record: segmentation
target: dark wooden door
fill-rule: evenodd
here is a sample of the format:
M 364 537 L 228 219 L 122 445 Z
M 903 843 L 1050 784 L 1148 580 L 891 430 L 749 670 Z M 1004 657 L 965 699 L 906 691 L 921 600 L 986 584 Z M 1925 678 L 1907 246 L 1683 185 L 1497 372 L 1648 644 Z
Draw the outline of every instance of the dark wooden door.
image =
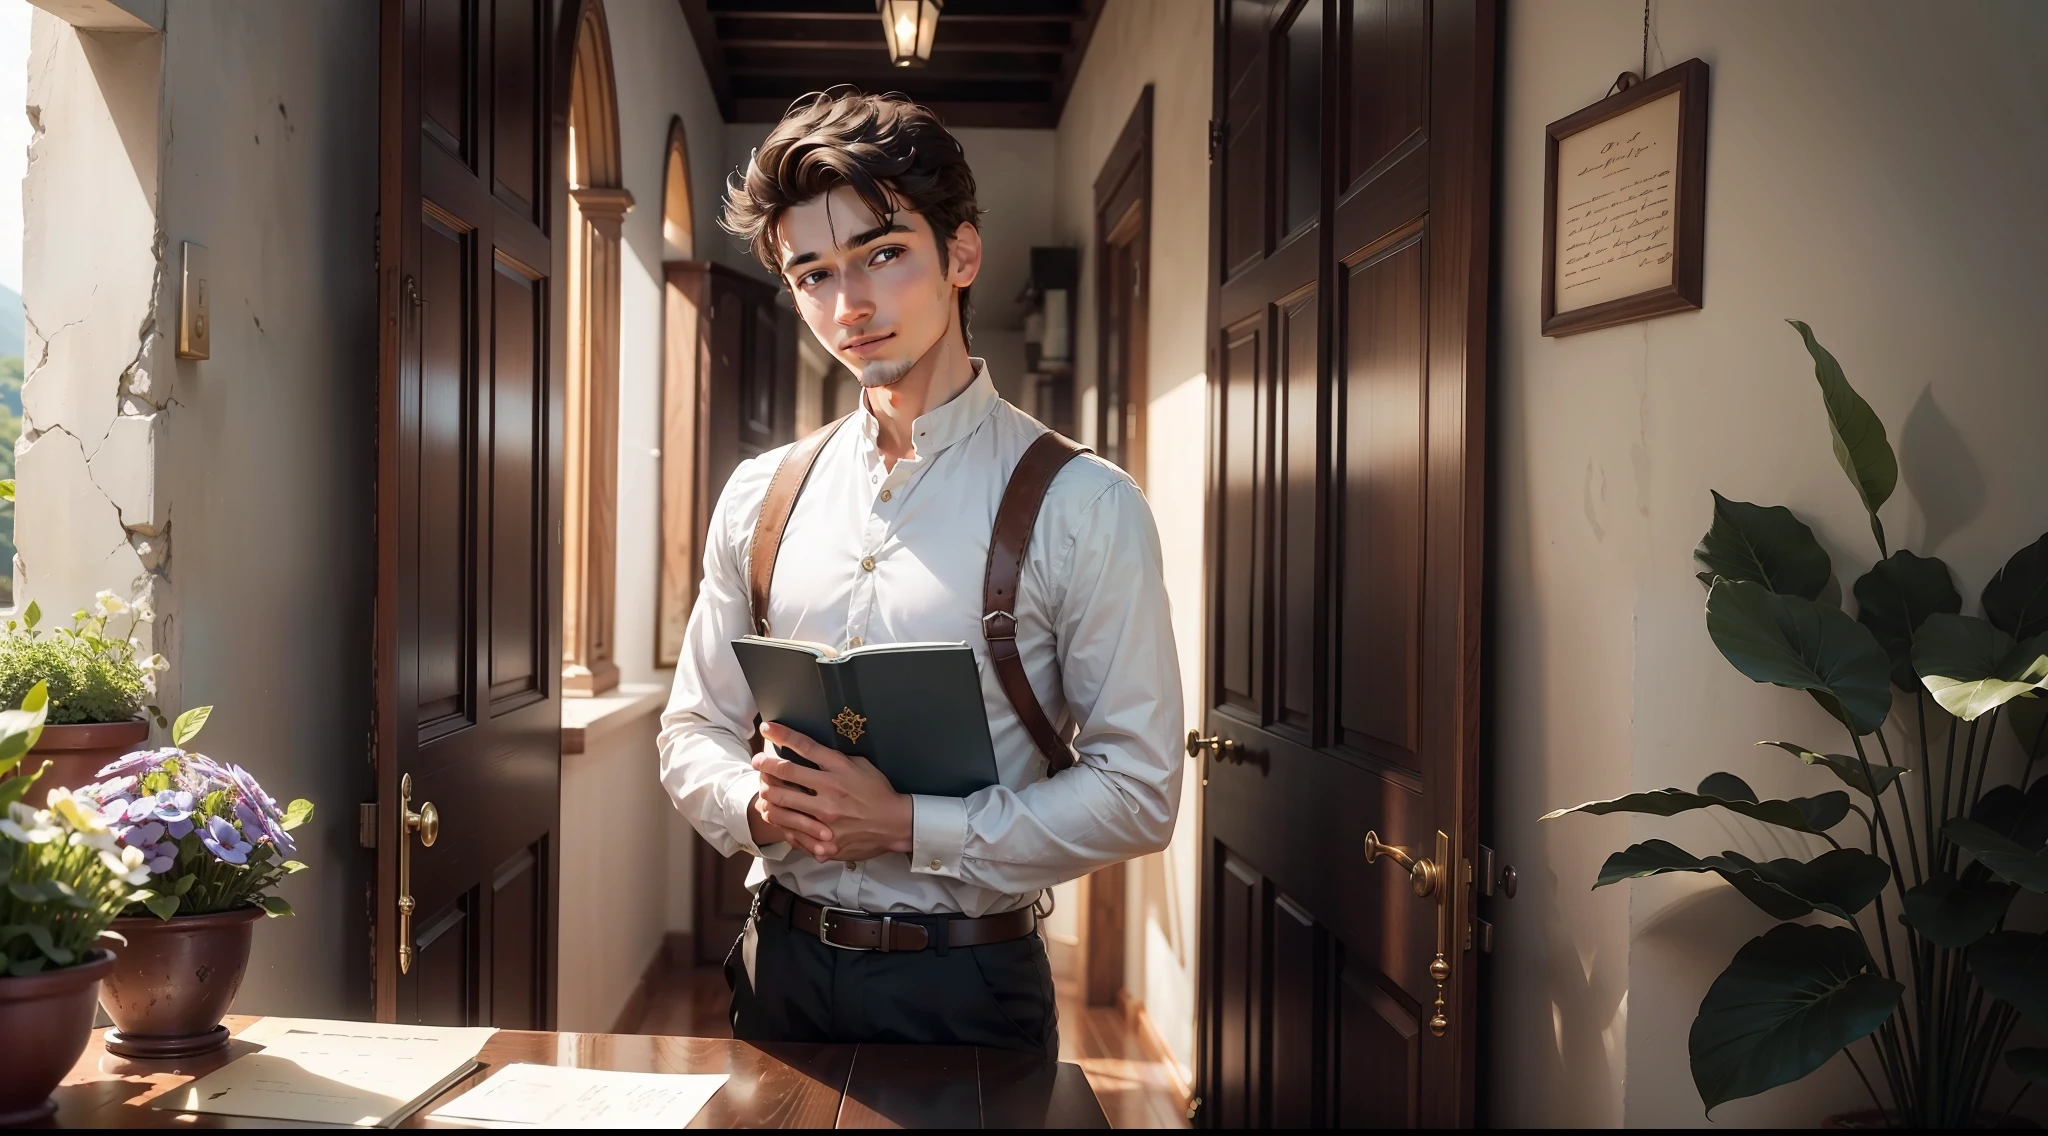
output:
M 1470 881 L 1477 837 L 1485 393 L 1495 10 L 1486 0 L 1219 0 L 1217 5 L 1212 324 L 1212 468 L 1205 732 L 1226 742 L 1204 759 L 1200 1122 L 1213 1126 L 1470 1124 L 1477 1024 Z M 1367 831 L 1438 867 L 1442 881 L 1424 898 L 1389 855 L 1367 864 Z
M 794 440 L 796 323 L 793 310 L 780 304 L 778 289 L 710 262 L 679 262 L 668 265 L 667 278 L 703 316 L 696 329 L 702 372 L 700 431 L 693 441 L 700 455 L 697 527 L 701 563 L 701 537 L 717 499 L 738 463 Z M 753 859 L 742 853 L 725 858 L 700 837 L 695 847 L 694 936 L 697 962 L 721 962 L 743 926 L 752 898 L 744 884 Z
M 383 0 L 382 13 L 380 281 L 383 310 L 379 429 L 377 662 L 378 882 L 374 902 L 377 1012 L 385 1020 L 548 1029 L 553 1021 L 559 778 L 561 399 L 550 237 L 561 179 L 548 0 Z M 439 819 L 415 832 L 402 821 L 407 810 L 425 816 L 430 802 Z

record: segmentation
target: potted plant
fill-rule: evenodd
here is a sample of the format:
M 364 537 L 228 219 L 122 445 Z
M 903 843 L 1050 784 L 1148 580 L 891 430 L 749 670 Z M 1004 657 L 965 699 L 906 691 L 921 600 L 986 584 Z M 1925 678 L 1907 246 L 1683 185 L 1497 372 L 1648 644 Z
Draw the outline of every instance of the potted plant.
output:
M 105 590 L 97 593 L 94 609 L 75 612 L 71 628 L 42 629 L 42 609 L 33 601 L 0 632 L 0 705 L 15 705 L 33 684 L 44 683 L 49 691 L 48 721 L 37 744 L 36 757 L 51 759 L 50 784 L 82 786 L 108 760 L 136 749 L 147 740 L 152 718 L 165 725 L 148 701 L 155 691 L 157 675 L 168 666 L 160 655 L 137 659 L 136 630 L 155 619 L 147 600 L 125 601 Z
M 302 870 L 290 832 L 312 815 L 313 803 L 300 798 L 281 808 L 246 770 L 185 749 L 210 717 L 211 706 L 185 712 L 172 727 L 173 747 L 129 754 L 98 771 L 102 780 L 77 790 L 107 820 L 124 856 L 133 853 L 154 878 L 153 889 L 113 923 L 124 939 L 99 997 L 113 1024 L 104 1041 L 109 1053 L 143 1059 L 183 1057 L 226 1046 L 229 1034 L 221 1024 L 246 970 L 256 918 L 293 914 L 290 905 L 272 890 L 286 876 Z
M 1982 616 L 1967 615 L 1946 563 L 1887 546 L 1878 511 L 1896 485 L 1898 467 L 1881 422 L 1805 324 L 1792 320 L 1814 361 L 1838 460 L 1859 493 L 1881 560 L 1854 582 L 1855 615 L 1843 610 L 1829 556 L 1791 511 L 1714 497 L 1713 521 L 1695 553 L 1707 593 L 1706 630 L 1726 660 L 1751 680 L 1807 692 L 1845 729 L 1848 754 L 1818 740 L 1760 740 L 1845 786 L 1810 796 L 1762 800 L 1739 776 L 1713 772 L 1695 788 L 1641 792 L 1549 813 L 1640 813 L 1661 816 L 1712 808 L 1804 835 L 1822 850 L 1812 858 L 1757 861 L 1732 851 L 1701 857 L 1660 839 L 1636 844 L 1608 858 L 1594 887 L 1670 872 L 1714 873 L 1780 924 L 1744 945 L 1706 993 L 1689 1035 L 1691 1070 L 1706 1109 L 1797 1080 L 1844 1051 L 1871 1094 L 1877 1114 L 1835 1119 L 1835 1126 L 1970 1126 L 2003 1120 L 1985 1109 L 1990 1079 L 2000 1060 L 2029 1087 L 2048 1078 L 2048 1049 L 2008 1047 L 2018 1023 L 2048 1030 L 2048 935 L 2009 928 L 2008 915 L 2019 892 L 2048 892 L 2048 783 L 2035 768 L 2048 749 L 2048 534 L 2013 555 L 1980 593 Z
M 5 1057 L 0 1059 L 0 1126 L 35 1122 L 55 1111 L 48 1095 L 78 1060 L 92 1028 L 94 1000 L 101 980 L 111 971 L 113 955 L 98 941 L 126 906 L 151 894 L 138 888 L 149 876 L 140 851 L 119 847 L 110 826 L 90 801 L 58 787 L 47 792 L 44 809 L 23 802 L 42 772 L 0 780 L 0 930 L 0 1038 L 6 1038 Z M 35 744 L 48 708 L 47 692 L 40 683 L 29 690 L 19 710 L 0 712 L 0 774 L 14 770 Z

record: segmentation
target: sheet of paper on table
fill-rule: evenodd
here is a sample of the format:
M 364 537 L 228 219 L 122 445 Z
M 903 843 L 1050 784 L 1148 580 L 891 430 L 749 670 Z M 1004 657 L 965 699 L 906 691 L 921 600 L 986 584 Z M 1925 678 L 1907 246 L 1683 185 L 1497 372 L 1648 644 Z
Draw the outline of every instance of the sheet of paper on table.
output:
M 477 1066 L 476 1056 L 495 1030 L 489 1027 L 434 1027 L 311 1019 L 263 1018 L 242 1032 L 238 1040 L 260 1044 L 262 1051 L 248 1054 L 151 1103 L 158 1109 L 367 1127 L 390 1127 Z
M 686 1126 L 727 1081 L 728 1074 L 669 1074 L 619 1071 L 513 1063 L 495 1072 L 490 1078 L 429 1115 L 433 1120 L 493 1127 L 524 1128 L 678 1128 Z

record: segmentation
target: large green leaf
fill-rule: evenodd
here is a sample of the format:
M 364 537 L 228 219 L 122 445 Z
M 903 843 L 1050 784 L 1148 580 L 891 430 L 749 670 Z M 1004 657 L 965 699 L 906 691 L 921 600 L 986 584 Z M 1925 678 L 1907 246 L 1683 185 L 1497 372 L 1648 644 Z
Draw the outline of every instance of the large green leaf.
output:
M 1910 655 L 1915 633 L 1927 616 L 1937 613 L 1955 614 L 1961 610 L 1961 596 L 1954 587 L 1949 567 L 1938 558 L 1921 557 L 1902 549 L 1874 565 L 1852 588 L 1858 603 L 1858 621 L 1869 627 L 1892 660 L 1892 680 L 1900 690 L 1917 691 L 1919 679 Z
M 1808 863 L 1785 857 L 1761 863 L 1729 850 L 1718 856 L 1697 857 L 1666 841 L 1652 839 L 1609 856 L 1593 887 L 1675 872 L 1718 874 L 1766 913 L 1780 919 L 1796 919 L 1818 910 L 1847 920 L 1871 902 L 1890 881 L 1890 869 L 1881 859 L 1858 849 L 1832 849 Z
M 2002 930 L 1993 934 L 1971 949 L 1968 956 L 1970 968 L 1985 992 L 2012 1006 L 2036 1029 L 2048 1028 L 2048 935 Z
M 2025 640 L 2048 631 L 2048 533 L 2014 554 L 1985 587 L 1981 597 L 1986 617 L 1992 624 L 2018 640 Z
M 2048 685 L 2048 632 L 2020 643 L 1982 618 L 1937 613 L 1929 616 L 1920 628 L 1913 645 L 1913 661 L 1924 685 L 1945 710 L 1969 722 L 2009 701 Z
M 2048 855 L 2028 848 L 1982 823 L 1971 819 L 1957 818 L 1948 821 L 1943 827 L 1944 834 L 1959 847 L 1973 855 L 1980 864 L 1999 877 L 2034 892 L 2048 893 Z
M 2010 784 L 1996 785 L 1984 792 L 1971 808 L 1970 819 L 2013 841 L 2025 850 L 2040 850 L 2048 841 L 2048 780 L 2036 779 L 2025 792 Z
M 1703 570 L 1697 576 L 1710 587 L 1716 578 L 1756 582 L 1778 593 L 1817 599 L 1826 587 L 1832 571 L 1830 559 L 1809 528 L 1783 506 L 1766 507 L 1726 498 L 1713 491 L 1713 522 L 1693 555 Z
M 1845 1047 L 1876 1030 L 1896 1009 L 1904 987 L 1875 972 L 1861 935 L 1847 927 L 1782 924 L 1747 943 L 1710 987 L 1691 1029 L 1689 1044 L 1694 1081 L 1709 1115 L 1715 1106 L 1804 1078 Z
M 2013 886 L 2000 881 L 1981 879 L 1962 881 L 1945 873 L 1932 876 L 1903 895 L 1904 921 L 1937 946 L 1954 949 L 1971 945 L 1992 931 L 2005 913 L 2015 892 Z
M 39 741 L 47 717 L 49 700 L 46 681 L 37 681 L 25 695 L 19 709 L 0 711 L 0 774 L 13 769 Z
M 1574 812 L 1602 815 L 1632 813 L 1667 816 L 1709 807 L 1723 808 L 1765 823 L 1804 832 L 1820 833 L 1835 826 L 1848 814 L 1848 794 L 1836 790 L 1813 797 L 1759 801 L 1744 782 L 1730 774 L 1715 774 L 1704 780 L 1696 793 L 1674 788 L 1633 793 L 1614 799 L 1588 802 L 1548 813 L 1540 819 L 1549 820 Z
M 1815 371 L 1829 420 L 1833 448 L 1839 464 L 1855 486 L 1868 513 L 1872 530 L 1882 556 L 1887 552 L 1883 530 L 1877 514 L 1897 486 L 1898 466 L 1881 420 L 1847 380 L 1836 358 L 1818 343 L 1810 327 L 1800 320 L 1787 320 L 1801 336 L 1815 363 Z
M 1754 582 L 1720 580 L 1709 590 L 1706 625 L 1716 646 L 1736 669 L 1754 681 L 1810 691 L 1819 703 L 1858 735 L 1875 732 L 1888 716 L 1891 703 L 1889 658 L 1869 630 L 1835 607 L 1798 597 L 1779 595 Z
M 2007 704 L 2003 717 L 2017 739 L 2022 750 L 2031 761 L 2048 756 L 2048 694 L 2038 692 L 2018 698 Z
M 2008 1051 L 2005 1058 L 2008 1066 L 2017 1076 L 2030 1083 L 2048 1083 L 2048 1048 L 2017 1048 Z
M 1804 763 L 1826 768 L 1845 784 L 1869 797 L 1874 798 L 1889 788 L 1900 777 L 1910 772 L 1907 768 L 1880 763 L 1869 763 L 1870 776 L 1866 780 L 1863 760 L 1850 755 L 1822 754 L 1788 742 L 1778 741 L 1763 741 L 1754 744 L 1761 746 L 1774 746 L 1799 757 Z

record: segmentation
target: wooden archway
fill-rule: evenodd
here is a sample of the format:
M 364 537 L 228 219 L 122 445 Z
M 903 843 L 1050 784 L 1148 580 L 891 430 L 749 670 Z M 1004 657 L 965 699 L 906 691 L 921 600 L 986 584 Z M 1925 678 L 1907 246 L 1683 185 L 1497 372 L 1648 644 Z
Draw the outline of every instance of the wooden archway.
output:
M 614 655 L 621 224 L 634 199 L 621 183 L 620 133 L 609 36 L 603 0 L 584 0 L 577 17 L 569 86 L 566 366 L 564 433 L 563 576 L 563 689 L 566 696 L 593 695 L 614 687 L 620 678 Z
M 663 200 L 663 236 L 665 245 L 664 260 L 687 260 L 694 258 L 694 200 L 689 173 L 689 157 L 686 134 L 681 117 L 676 115 L 671 120 L 665 154 Z

